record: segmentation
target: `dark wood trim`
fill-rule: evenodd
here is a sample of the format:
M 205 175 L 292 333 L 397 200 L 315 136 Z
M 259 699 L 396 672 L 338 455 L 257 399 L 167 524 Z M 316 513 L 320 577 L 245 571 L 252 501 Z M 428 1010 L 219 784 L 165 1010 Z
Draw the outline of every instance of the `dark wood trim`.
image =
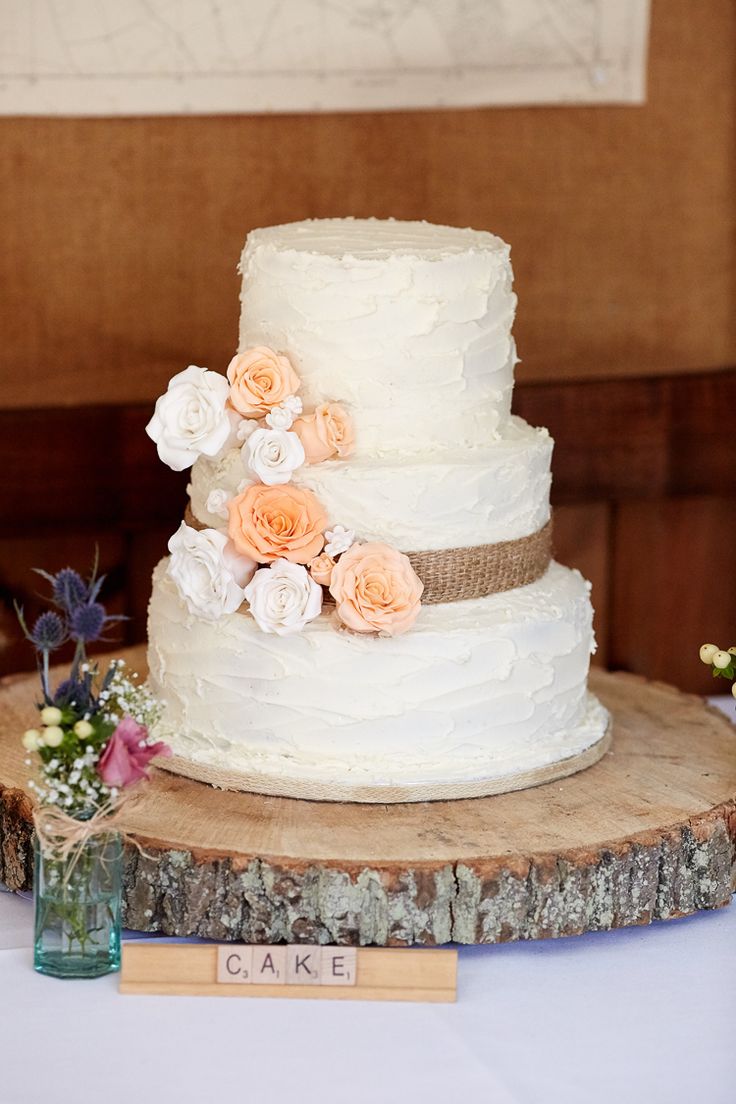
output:
M 515 398 L 515 410 L 533 425 L 547 425 L 556 442 L 553 464 L 553 499 L 558 503 L 610 500 L 657 499 L 671 496 L 736 492 L 736 369 L 730 368 L 714 373 L 628 379 L 594 382 L 568 382 L 519 386 Z

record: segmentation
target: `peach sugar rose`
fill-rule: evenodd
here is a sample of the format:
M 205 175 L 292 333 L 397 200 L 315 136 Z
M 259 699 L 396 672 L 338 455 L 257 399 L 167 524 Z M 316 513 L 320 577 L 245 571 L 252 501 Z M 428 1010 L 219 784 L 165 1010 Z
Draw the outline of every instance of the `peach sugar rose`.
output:
M 323 552 L 310 562 L 308 566 L 309 571 L 312 578 L 318 585 L 329 587 L 335 566 L 335 561 L 327 552 Z
M 338 560 L 333 570 L 329 589 L 336 603 L 337 616 L 346 627 L 358 633 L 377 633 L 383 636 L 394 636 L 405 632 L 414 624 L 420 609 L 423 584 L 414 571 L 406 555 L 382 543 L 353 544 Z
M 324 532 L 328 519 L 323 508 L 312 492 L 289 484 L 279 485 L 252 484 L 228 503 L 228 533 L 238 552 L 260 563 L 268 563 L 280 558 L 299 564 L 307 564 L 319 554 L 324 544 Z
M 296 393 L 300 385 L 299 378 L 287 357 L 278 354 L 268 347 L 258 346 L 235 355 L 227 368 L 227 377 L 230 384 L 229 399 L 231 406 L 244 417 L 257 418 L 267 414 L 271 408 L 279 405 L 288 397 Z
M 354 435 L 351 417 L 339 403 L 323 403 L 318 406 L 312 414 L 306 415 L 296 420 L 293 425 L 293 430 L 298 434 L 304 448 L 307 464 L 319 463 L 335 455 L 342 458 L 349 456 L 354 447 Z

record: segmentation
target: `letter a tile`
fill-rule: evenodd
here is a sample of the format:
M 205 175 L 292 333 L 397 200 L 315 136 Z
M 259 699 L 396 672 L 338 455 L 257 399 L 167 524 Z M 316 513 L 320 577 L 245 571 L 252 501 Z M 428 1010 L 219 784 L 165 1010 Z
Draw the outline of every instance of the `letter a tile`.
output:
M 254 945 L 252 963 L 252 984 L 265 984 L 286 985 L 286 946 Z

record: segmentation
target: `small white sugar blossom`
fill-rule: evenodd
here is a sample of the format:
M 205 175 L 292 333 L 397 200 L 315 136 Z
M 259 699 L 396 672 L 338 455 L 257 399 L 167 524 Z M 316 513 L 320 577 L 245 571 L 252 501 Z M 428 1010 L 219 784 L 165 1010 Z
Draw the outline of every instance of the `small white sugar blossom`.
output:
M 295 395 L 290 395 L 284 399 L 281 405 L 295 417 L 302 414 L 303 410 L 303 403 L 301 398 Z
M 294 420 L 294 414 L 286 407 L 282 405 L 273 408 L 269 411 L 265 418 L 266 423 L 270 428 L 275 429 L 289 430 L 293 424 Z
M 322 588 L 313 580 L 304 566 L 279 558 L 270 567 L 257 570 L 245 590 L 251 613 L 262 631 L 283 636 L 301 631 L 307 623 L 318 616 L 322 607 Z
M 258 422 L 251 419 L 242 419 L 237 427 L 236 434 L 237 441 L 241 443 L 245 442 L 258 428 Z
M 192 364 L 170 380 L 166 393 L 157 400 L 153 416 L 146 427 L 146 432 L 156 444 L 160 459 L 174 470 L 181 471 L 191 466 L 201 454 L 212 458 L 222 451 L 232 434 L 233 423 L 226 407 L 229 390 L 227 378 Z
M 297 434 L 286 430 L 261 428 L 251 435 L 243 447 L 243 459 L 247 466 L 262 483 L 269 485 L 283 484 L 289 482 L 294 471 L 305 463 L 305 452 L 301 441 Z
M 329 555 L 334 558 L 348 550 L 355 542 L 355 531 L 346 529 L 343 525 L 336 525 L 332 529 L 325 532 L 326 543 L 325 544 L 325 552 Z
M 206 511 L 211 514 L 226 520 L 228 516 L 227 504 L 231 496 L 225 489 L 220 487 L 211 489 L 208 495 L 206 503 Z
M 210 528 L 198 531 L 183 522 L 167 544 L 172 556 L 166 569 L 190 612 L 209 621 L 216 621 L 224 615 L 235 612 L 243 600 L 245 586 L 255 570 L 255 563 L 247 557 L 239 555 L 225 534 Z

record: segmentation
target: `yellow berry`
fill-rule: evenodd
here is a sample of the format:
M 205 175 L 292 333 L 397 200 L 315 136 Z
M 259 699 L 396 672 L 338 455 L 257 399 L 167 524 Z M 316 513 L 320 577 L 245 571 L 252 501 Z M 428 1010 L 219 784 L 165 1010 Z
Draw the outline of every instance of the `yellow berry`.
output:
M 41 720 L 44 725 L 49 726 L 58 726 L 62 718 L 62 712 L 58 707 L 52 706 L 46 706 L 41 712 Z
M 79 720 L 74 726 L 73 730 L 75 735 L 81 739 L 86 739 L 93 734 L 94 730 L 89 721 L 85 720 Z
M 22 744 L 25 749 L 29 751 L 36 751 L 40 745 L 41 733 L 36 729 L 29 729 L 22 735 Z
M 64 738 L 64 733 L 61 727 L 57 725 L 50 725 L 45 730 L 43 734 L 43 740 L 46 745 L 52 748 L 60 746 Z
M 724 669 L 729 666 L 732 660 L 730 653 L 720 650 L 713 655 L 713 666 L 719 669 Z
M 712 664 L 714 655 L 719 651 L 718 646 L 714 644 L 703 644 L 700 649 L 700 658 L 702 662 L 708 665 Z
M 736 696 L 736 683 L 735 681 L 732 685 L 732 693 L 735 698 Z

